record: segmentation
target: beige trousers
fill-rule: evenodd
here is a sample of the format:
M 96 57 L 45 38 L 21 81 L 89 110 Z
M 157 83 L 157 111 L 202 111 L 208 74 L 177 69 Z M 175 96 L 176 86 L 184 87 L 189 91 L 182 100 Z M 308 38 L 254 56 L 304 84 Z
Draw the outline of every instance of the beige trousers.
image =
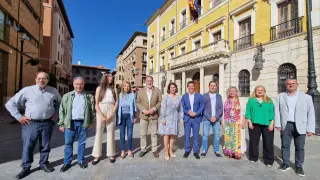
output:
M 156 152 L 158 148 L 157 143 L 157 133 L 158 121 L 156 120 L 152 120 L 140 119 L 140 144 L 141 150 L 142 152 L 146 152 L 147 142 L 146 136 L 147 136 L 148 131 L 150 132 L 152 145 L 152 152 Z
M 111 157 L 115 155 L 115 132 L 116 118 L 115 114 L 107 123 L 106 121 L 102 121 L 100 117 L 97 112 L 96 119 L 97 117 L 96 127 L 96 131 L 95 140 L 93 148 L 92 155 L 94 157 L 101 157 L 102 155 L 102 139 L 103 133 L 105 128 L 107 128 L 107 157 Z M 102 114 L 106 117 L 111 114 L 114 107 L 115 106 L 111 104 L 101 103 L 99 105 Z

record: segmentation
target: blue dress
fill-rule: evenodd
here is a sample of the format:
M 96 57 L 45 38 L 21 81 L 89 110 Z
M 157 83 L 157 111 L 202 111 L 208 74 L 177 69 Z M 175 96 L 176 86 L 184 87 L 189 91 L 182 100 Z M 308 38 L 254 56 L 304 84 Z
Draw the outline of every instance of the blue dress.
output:
M 161 106 L 161 108 L 159 120 L 159 134 L 164 135 L 178 135 L 179 133 L 179 123 L 183 118 L 183 110 L 181 102 L 181 96 L 176 95 L 174 99 L 168 95 L 166 95 L 162 101 Z M 166 120 L 166 125 L 163 125 L 161 121 Z

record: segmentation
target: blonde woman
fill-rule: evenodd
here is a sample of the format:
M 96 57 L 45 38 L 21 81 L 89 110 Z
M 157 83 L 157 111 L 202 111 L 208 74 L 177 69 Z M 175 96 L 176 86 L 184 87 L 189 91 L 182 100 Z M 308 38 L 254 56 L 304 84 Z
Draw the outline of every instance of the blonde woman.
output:
M 249 146 L 249 159 L 252 163 L 258 161 L 259 153 L 259 141 L 262 133 L 263 145 L 263 156 L 264 162 L 267 167 L 271 167 L 274 162 L 274 149 L 273 145 L 274 135 L 274 106 L 273 102 L 266 94 L 266 90 L 264 86 L 259 85 L 255 89 L 247 103 L 246 112 L 245 116 L 248 122 L 249 132 L 249 139 L 250 137 Z
M 118 120 L 117 124 L 120 126 L 120 138 L 121 152 L 120 159 L 124 159 L 125 157 L 125 134 L 127 129 L 127 137 L 128 155 L 129 159 L 133 158 L 132 149 L 132 139 L 133 125 L 136 121 L 136 113 L 137 109 L 136 104 L 135 94 L 131 92 L 131 86 L 129 82 L 125 82 L 122 86 L 120 95 L 119 96 Z
M 107 158 L 109 156 L 111 164 L 115 162 L 114 154 L 115 156 L 115 140 L 114 140 L 116 120 L 116 115 L 118 103 L 118 97 L 115 89 L 113 85 L 113 79 L 112 74 L 104 74 L 99 87 L 97 87 L 95 97 L 95 108 L 97 113 L 96 132 L 95 140 L 93 148 L 92 155 L 94 158 L 92 164 L 95 165 L 99 162 L 99 158 L 102 154 L 102 136 L 105 128 L 107 128 Z
M 224 137 L 224 146 L 223 150 L 224 154 L 230 158 L 241 159 L 242 156 L 244 152 L 245 142 L 243 135 L 242 130 L 244 127 L 244 122 L 242 118 L 241 112 L 241 108 L 238 96 L 238 89 L 233 86 L 227 89 L 227 100 L 225 101 L 224 108 L 224 118 L 222 122 L 222 126 L 223 125 L 225 130 Z

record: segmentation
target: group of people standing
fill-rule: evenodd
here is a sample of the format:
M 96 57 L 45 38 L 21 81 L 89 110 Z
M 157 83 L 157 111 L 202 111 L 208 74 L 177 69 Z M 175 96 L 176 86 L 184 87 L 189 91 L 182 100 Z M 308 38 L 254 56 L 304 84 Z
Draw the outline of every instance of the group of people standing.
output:
M 84 154 L 88 129 L 96 123 L 96 133 L 92 154 L 94 158 L 92 165 L 98 164 L 102 155 L 102 139 L 105 127 L 107 131 L 107 155 L 111 164 L 116 161 L 115 138 L 115 128 L 119 125 L 120 135 L 121 159 L 134 157 L 132 141 L 133 127 L 139 115 L 140 123 L 140 158 L 147 154 L 147 133 L 151 136 L 151 149 L 155 158 L 159 158 L 158 147 L 158 134 L 163 135 L 164 151 L 164 159 L 176 158 L 173 148 L 174 142 L 179 133 L 180 123 L 184 125 L 184 158 L 188 158 L 193 148 L 193 156 L 197 159 L 206 157 L 208 150 L 208 141 L 211 128 L 213 132 L 213 150 L 216 157 L 221 159 L 220 148 L 220 128 L 224 128 L 224 137 L 223 154 L 229 158 L 240 159 L 246 151 L 245 128 L 248 124 L 249 134 L 249 162 L 258 162 L 260 137 L 262 134 L 263 148 L 263 159 L 267 167 L 271 167 L 274 162 L 274 127 L 281 131 L 283 164 L 279 167 L 279 171 L 285 171 L 290 168 L 289 164 L 291 139 L 294 139 L 296 152 L 295 156 L 296 173 L 301 176 L 305 176 L 302 167 L 304 160 L 304 148 L 306 135 L 310 137 L 315 130 L 315 120 L 314 109 L 311 97 L 297 90 L 298 84 L 295 79 L 287 79 L 286 84 L 287 91 L 278 95 L 275 102 L 267 96 L 265 87 L 257 86 L 248 101 L 245 109 L 240 103 L 237 87 L 228 87 L 226 99 L 224 103 L 221 95 L 217 93 L 217 83 L 212 81 L 209 84 L 209 92 L 202 95 L 196 92 L 192 81 L 187 83 L 188 92 L 181 97 L 177 94 L 178 90 L 176 83 L 170 82 L 167 89 L 167 94 L 162 97 L 161 91 L 153 85 L 153 76 L 146 76 L 146 87 L 141 89 L 136 93 L 131 92 L 130 83 L 126 82 L 122 85 L 119 95 L 113 83 L 113 78 L 111 74 L 104 74 L 94 96 L 84 91 L 85 80 L 80 77 L 74 78 L 73 82 L 74 90 L 61 97 L 55 88 L 47 86 L 49 75 L 44 72 L 38 72 L 36 79 L 36 85 L 24 88 L 6 103 L 6 108 L 22 125 L 23 152 L 22 157 L 22 170 L 15 178 L 22 179 L 28 175 L 33 161 L 33 150 L 39 138 L 40 142 L 40 169 L 50 173 L 55 170 L 47 165 L 50 151 L 50 142 L 54 125 L 56 120 L 60 130 L 65 135 L 64 164 L 60 171 L 65 173 L 71 166 L 73 151 L 73 145 L 76 135 L 78 139 L 78 164 L 80 168 L 87 168 L 88 164 L 84 161 Z M 203 126 L 202 147 L 200 151 L 199 134 L 201 122 Z M 24 113 L 19 112 L 19 108 L 22 104 L 26 108 Z M 193 135 L 193 144 L 191 148 L 190 142 L 191 130 Z M 127 143 L 124 140 L 127 134 Z M 127 144 L 127 153 L 125 146 Z

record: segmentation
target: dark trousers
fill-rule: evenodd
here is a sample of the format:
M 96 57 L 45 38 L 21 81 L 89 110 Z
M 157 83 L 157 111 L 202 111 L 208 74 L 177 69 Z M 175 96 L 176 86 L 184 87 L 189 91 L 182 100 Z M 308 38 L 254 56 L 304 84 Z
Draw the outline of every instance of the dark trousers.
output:
M 22 161 L 22 165 L 23 169 L 30 169 L 33 161 L 33 152 L 38 139 L 39 139 L 40 145 L 39 144 L 40 159 L 39 163 L 41 168 L 42 167 L 48 164 L 48 160 L 50 151 L 50 142 L 53 130 L 54 125 L 55 123 L 54 122 L 50 120 L 51 121 L 39 122 L 35 122 L 31 121 L 28 125 L 22 126 L 22 134 L 23 146 Z
M 127 140 L 128 150 L 132 150 L 132 138 L 133 126 L 133 122 L 131 122 L 131 115 L 129 114 L 123 114 L 121 115 L 120 132 L 120 140 L 121 150 L 124 151 L 125 151 L 125 140 L 126 128 L 127 130 Z
M 190 138 L 191 130 L 192 128 L 193 140 L 193 152 L 195 153 L 199 153 L 199 134 L 200 124 L 194 119 L 189 119 L 189 121 L 188 122 L 184 122 L 184 128 L 185 132 L 184 141 L 185 150 L 186 152 L 190 152 L 191 151 L 190 142 Z
M 274 131 L 270 131 L 268 130 L 268 126 L 265 125 L 253 124 L 254 128 L 253 130 L 249 129 L 249 160 L 252 161 L 257 161 L 259 157 L 259 143 L 261 134 L 262 134 L 263 144 L 263 155 L 264 163 L 267 165 L 273 165 L 274 161 Z
M 86 142 L 87 136 L 87 128 L 84 128 L 83 125 L 83 120 L 72 120 L 70 129 L 66 128 L 65 129 L 65 140 L 64 159 L 64 164 L 71 164 L 72 160 L 73 152 L 73 146 L 76 135 L 78 135 L 78 158 L 78 163 L 82 163 L 84 160 L 84 155 Z
M 291 122 L 287 122 L 285 129 L 281 132 L 282 147 L 282 151 L 283 163 L 287 164 L 289 167 L 290 163 L 290 149 L 292 138 L 294 139 L 295 149 L 295 166 L 298 167 L 302 167 L 302 166 L 304 162 L 304 154 L 305 156 L 304 150 L 306 135 L 304 134 L 299 134 L 296 128 L 296 127 L 295 123 Z

